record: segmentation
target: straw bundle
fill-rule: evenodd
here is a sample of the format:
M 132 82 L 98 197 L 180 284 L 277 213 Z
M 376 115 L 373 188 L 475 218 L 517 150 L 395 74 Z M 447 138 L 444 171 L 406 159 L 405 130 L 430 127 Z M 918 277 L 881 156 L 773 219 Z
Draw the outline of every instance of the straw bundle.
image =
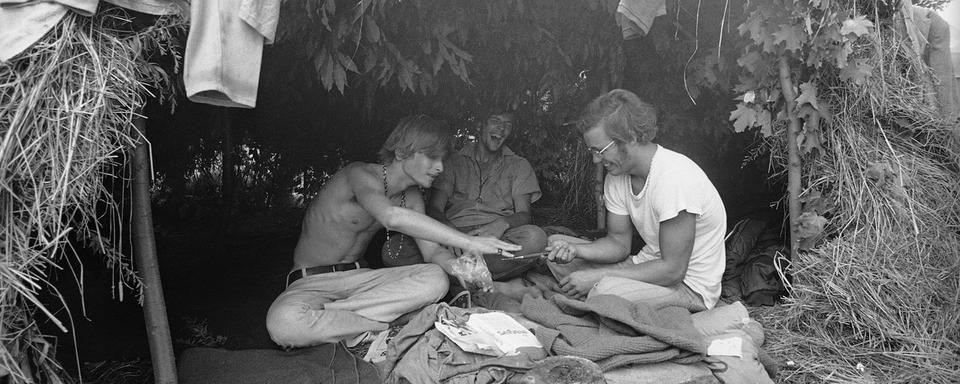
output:
M 105 256 L 113 271 L 114 292 L 121 300 L 127 289 L 139 292 L 139 281 L 132 271 L 130 258 L 123 255 L 120 241 L 124 238 L 121 222 L 123 196 L 111 196 L 111 183 L 125 186 L 121 153 L 136 143 L 137 135 L 132 132 L 132 121 L 144 103 L 144 94 L 160 84 L 164 74 L 143 59 L 142 47 L 162 47 L 171 27 L 179 27 L 173 18 L 162 18 L 156 26 L 141 33 L 133 33 L 120 8 L 110 8 L 89 19 L 70 13 L 46 36 L 27 51 L 0 67 L 0 241 L 0 336 L 4 345 L 0 352 L 0 374 L 10 374 L 14 382 L 59 382 L 62 373 L 54 358 L 52 343 L 38 332 L 32 315 L 41 313 L 65 332 L 67 328 L 41 302 L 38 296 L 42 290 L 54 288 L 48 283 L 51 268 L 69 271 L 82 287 L 83 266 L 68 241 L 72 236 Z
M 782 306 L 757 310 L 755 314 L 769 330 L 768 349 L 782 359 L 796 362 L 795 370 L 786 371 L 785 382 L 960 383 L 960 246 L 960 175 L 956 150 L 950 150 L 948 124 L 938 117 L 923 83 L 930 77 L 918 56 L 911 52 L 908 42 L 886 27 L 879 34 L 862 39 L 855 53 L 873 66 L 873 75 L 863 86 L 830 78 L 830 71 L 824 71 L 819 80 L 820 98 L 833 109 L 833 123 L 821 130 L 822 152 L 804 160 L 805 196 L 821 193 L 827 202 L 827 242 L 793 260 L 791 298 Z M 772 143 L 772 154 L 783 153 L 782 131 Z M 774 156 L 775 163 L 785 166 L 786 159 Z

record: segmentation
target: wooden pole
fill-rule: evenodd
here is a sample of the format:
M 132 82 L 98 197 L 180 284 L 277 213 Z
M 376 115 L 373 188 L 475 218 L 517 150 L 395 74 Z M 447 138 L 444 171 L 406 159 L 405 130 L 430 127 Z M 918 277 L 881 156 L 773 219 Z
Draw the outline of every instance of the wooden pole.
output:
M 177 384 L 177 375 L 171 338 L 157 259 L 150 196 L 150 162 L 145 135 L 145 119 L 137 117 L 134 121 L 135 125 L 141 136 L 133 153 L 133 179 L 132 186 L 133 214 L 132 221 L 134 240 L 133 244 L 135 261 L 144 286 L 144 315 L 154 375 L 154 384 Z
M 787 184 L 789 217 L 791 258 L 796 261 L 799 241 L 797 232 L 801 207 L 800 206 L 799 198 L 801 183 L 801 167 L 799 153 L 799 149 L 797 145 L 797 136 L 800 131 L 800 123 L 797 115 L 796 96 L 794 90 L 786 54 L 779 57 L 779 75 L 783 97 L 785 101 L 789 122 L 786 139 L 788 152 L 788 186 Z

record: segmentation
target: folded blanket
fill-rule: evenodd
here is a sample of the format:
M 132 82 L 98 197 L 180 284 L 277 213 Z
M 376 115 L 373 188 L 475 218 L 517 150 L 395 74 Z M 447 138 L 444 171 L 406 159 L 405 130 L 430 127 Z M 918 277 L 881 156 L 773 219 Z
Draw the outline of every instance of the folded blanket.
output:
M 178 360 L 178 378 L 180 384 L 259 384 L 278 383 L 305 384 L 322 383 L 351 384 L 380 383 L 376 367 L 355 357 L 340 343 L 287 351 L 259 349 L 235 351 L 211 348 L 190 348 L 183 351 Z
M 654 308 L 642 303 L 633 303 L 620 297 L 611 295 L 598 295 L 581 302 L 556 294 L 551 301 L 526 295 L 521 305 L 521 312 L 528 318 L 545 326 L 536 330 L 536 335 L 543 345 L 557 355 L 568 355 L 586 358 L 595 362 L 605 371 L 628 364 L 670 361 L 681 363 L 690 363 L 703 360 L 707 345 L 703 336 L 693 325 L 689 310 L 681 306 L 665 306 Z

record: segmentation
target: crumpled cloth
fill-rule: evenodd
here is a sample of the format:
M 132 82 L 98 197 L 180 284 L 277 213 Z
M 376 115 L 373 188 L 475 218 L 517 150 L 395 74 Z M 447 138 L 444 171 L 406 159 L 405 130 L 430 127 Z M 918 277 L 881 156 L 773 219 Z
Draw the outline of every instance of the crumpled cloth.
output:
M 616 22 L 621 28 L 623 39 L 627 40 L 642 37 L 648 32 L 652 25 L 654 18 L 666 14 L 665 0 L 620 0 L 616 13 Z
M 642 303 L 634 303 L 615 295 L 597 295 L 582 301 L 567 298 L 561 295 L 554 295 L 551 301 L 529 296 L 524 297 L 520 310 L 527 318 L 543 325 L 534 332 L 544 347 L 555 354 L 583 357 L 595 362 L 605 371 L 630 364 L 669 361 L 680 363 L 691 363 L 703 360 L 707 344 L 702 334 L 694 327 L 688 308 L 666 304 L 656 308 Z
M 515 375 L 526 371 L 535 366 L 537 360 L 543 359 L 545 355 L 527 354 L 523 353 L 512 356 L 494 357 L 465 352 L 436 329 L 433 324 L 441 316 L 451 319 L 466 321 L 470 313 L 488 312 L 481 308 L 463 309 L 440 303 L 425 307 L 389 342 L 386 360 L 377 364 L 385 383 L 397 383 L 405 380 L 412 384 L 444 383 L 467 384 L 504 383 Z
M 4 62 L 24 51 L 35 43 L 54 27 L 69 11 L 76 12 L 84 16 L 92 16 L 97 10 L 99 0 L 0 0 L 0 62 Z

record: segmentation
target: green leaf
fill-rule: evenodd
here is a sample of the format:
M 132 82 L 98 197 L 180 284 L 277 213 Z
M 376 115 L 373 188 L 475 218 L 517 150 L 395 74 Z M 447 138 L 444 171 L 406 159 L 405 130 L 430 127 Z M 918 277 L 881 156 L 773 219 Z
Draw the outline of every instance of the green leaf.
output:
M 376 43 L 380 41 L 380 29 L 376 22 L 374 18 L 368 15 L 364 17 L 364 24 L 363 28 L 364 36 L 366 40 L 372 43 Z
M 760 113 L 757 114 L 756 121 L 755 125 L 760 127 L 760 131 L 763 137 L 769 137 L 773 135 L 772 126 L 772 120 L 771 115 L 769 111 L 765 109 L 761 109 Z
M 802 32 L 798 32 L 794 26 L 781 24 L 779 30 L 773 33 L 774 40 L 774 44 L 784 43 L 785 49 L 792 51 L 799 50 L 801 47 L 801 37 L 803 37 Z
M 334 83 L 334 63 L 332 58 L 327 50 L 322 50 L 320 54 L 321 56 L 321 69 L 320 67 L 321 82 L 325 89 L 329 91 L 332 87 Z
M 762 60 L 761 54 L 755 51 L 751 51 L 741 56 L 737 61 L 738 65 L 744 67 L 747 71 L 751 72 L 755 72 L 758 66 Z
M 736 133 L 743 132 L 756 124 L 757 118 L 755 109 L 750 107 L 743 103 L 738 103 L 737 109 L 731 112 L 729 120 L 734 122 L 733 125 Z
M 738 30 L 741 35 L 747 35 L 756 42 L 759 43 L 764 35 L 762 25 L 764 19 L 762 14 L 758 11 L 753 11 L 745 21 L 738 26 Z
M 347 70 L 357 73 L 360 73 L 356 65 L 353 60 L 349 57 L 343 54 L 338 52 L 337 55 L 337 60 L 341 66 Z
M 338 64 L 334 64 L 334 82 L 337 88 L 342 95 L 346 84 L 346 73 L 343 66 Z
M 814 247 L 821 236 L 828 221 L 825 217 L 809 212 L 803 212 L 798 218 L 798 222 L 796 223 L 797 237 L 799 238 L 800 248 L 806 250 Z
M 796 99 L 797 107 L 799 108 L 807 104 L 818 110 L 820 109 L 819 104 L 817 98 L 817 88 L 815 83 L 809 82 L 804 82 L 799 87 L 800 91 L 800 95 Z
M 833 54 L 837 67 L 841 69 L 847 67 L 848 63 L 848 57 L 853 51 L 852 45 L 850 41 L 845 41 L 834 50 Z
M 820 154 L 823 150 L 821 143 L 820 136 L 818 132 L 814 130 L 808 130 L 804 129 L 802 133 L 798 138 L 798 142 L 801 155 L 807 155 L 811 153 L 815 150 L 819 151 Z
M 841 80 L 853 82 L 854 84 L 861 85 L 865 84 L 866 80 L 871 76 L 873 67 L 862 59 L 857 59 L 854 64 L 851 64 L 847 66 L 840 71 L 840 76 Z
M 846 35 L 851 33 L 859 37 L 870 32 L 870 28 L 874 28 L 874 24 L 863 15 L 859 15 L 844 21 L 840 31 L 841 34 Z
M 364 72 L 368 72 L 373 69 L 376 65 L 378 60 L 378 56 L 371 48 L 366 48 L 366 54 L 362 57 L 364 58 L 363 62 L 363 66 Z
M 831 204 L 822 195 L 820 191 L 816 190 L 813 190 L 798 198 L 802 205 L 802 209 L 801 212 L 809 212 L 820 215 L 831 209 Z

